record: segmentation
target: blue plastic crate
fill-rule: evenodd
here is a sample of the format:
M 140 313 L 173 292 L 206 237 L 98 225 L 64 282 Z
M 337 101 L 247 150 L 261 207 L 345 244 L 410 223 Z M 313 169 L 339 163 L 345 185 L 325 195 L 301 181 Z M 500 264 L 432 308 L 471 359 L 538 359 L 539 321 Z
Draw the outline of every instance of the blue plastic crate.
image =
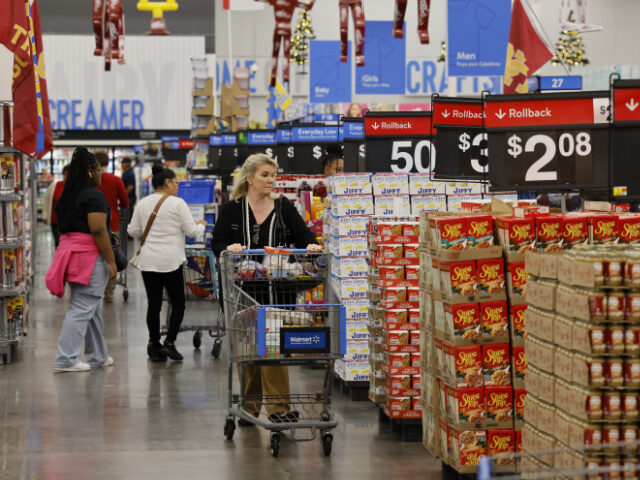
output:
M 183 199 L 188 204 L 210 204 L 214 202 L 215 186 L 215 180 L 194 180 L 190 181 L 183 181 L 179 183 L 179 187 L 177 195 L 178 197 Z

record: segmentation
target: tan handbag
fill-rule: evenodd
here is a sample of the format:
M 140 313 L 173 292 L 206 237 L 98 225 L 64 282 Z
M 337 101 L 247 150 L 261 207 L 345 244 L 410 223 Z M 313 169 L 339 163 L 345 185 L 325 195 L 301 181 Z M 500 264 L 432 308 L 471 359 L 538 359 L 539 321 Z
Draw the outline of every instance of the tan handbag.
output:
M 134 256 L 130 259 L 129 263 L 136 268 L 138 268 L 139 260 L 141 249 L 147 237 L 151 227 L 154 221 L 161 206 L 164 202 L 170 195 L 166 194 L 158 201 L 155 207 L 148 220 L 145 230 L 141 239 L 140 247 Z

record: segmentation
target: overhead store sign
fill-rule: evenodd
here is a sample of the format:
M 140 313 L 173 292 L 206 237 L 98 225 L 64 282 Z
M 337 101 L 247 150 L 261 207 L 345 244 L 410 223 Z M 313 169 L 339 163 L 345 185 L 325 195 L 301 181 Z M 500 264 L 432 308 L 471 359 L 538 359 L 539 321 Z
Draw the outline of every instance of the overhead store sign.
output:
M 614 86 L 614 122 L 640 122 L 640 87 L 622 87 L 626 83 L 617 82 Z M 636 83 L 630 83 L 627 85 L 636 85 Z
M 220 135 L 211 135 L 210 138 L 209 144 L 212 146 L 221 146 L 222 144 L 222 139 Z
M 448 70 L 450 76 L 474 76 L 503 75 L 504 71 L 511 17 L 511 0 L 448 0 L 448 37 L 447 50 Z
M 364 131 L 364 123 L 362 118 L 348 118 L 344 120 L 343 129 L 343 148 L 344 166 L 345 172 L 356 172 L 364 169 L 364 165 L 366 157 L 366 151 Z
M 248 145 L 274 145 L 276 142 L 276 131 L 262 131 L 254 132 L 250 131 L 248 134 Z
M 436 149 L 432 138 L 431 112 L 371 112 L 364 116 L 364 125 L 367 155 L 365 165 L 366 170 L 374 172 L 432 173 L 436 162 Z
M 344 121 L 344 130 L 343 139 L 364 139 L 364 125 L 362 120 L 357 121 Z
M 365 42 L 364 51 L 366 62 L 364 66 L 356 67 L 356 83 L 355 90 L 356 94 L 405 94 L 405 88 L 406 48 L 405 39 L 393 38 L 393 21 L 367 21 L 365 28 Z
M 47 75 L 52 128 L 58 130 L 191 130 L 190 105 L 194 102 L 191 96 L 192 82 L 191 57 L 204 57 L 204 43 L 201 37 L 194 36 L 184 37 L 177 36 L 161 37 L 132 36 L 127 38 L 127 62 L 108 73 L 103 72 L 104 66 L 100 58 L 88 55 L 96 46 L 92 35 L 43 35 L 43 41 L 47 55 Z
M 235 146 L 237 143 L 237 139 L 235 134 L 223 134 L 222 136 L 221 134 L 222 141 L 222 145 L 225 146 Z
M 489 164 L 487 135 L 483 125 L 483 107 L 480 99 L 462 99 L 435 97 L 433 101 L 433 125 L 437 129 L 436 142 L 439 158 L 434 171 L 434 178 L 439 179 L 462 180 L 475 180 L 487 178 Z
M 611 184 L 614 188 L 613 195 L 617 195 L 621 192 L 625 192 L 624 201 L 640 201 L 640 184 L 638 180 L 640 176 L 640 162 L 638 162 L 638 153 L 640 149 L 640 80 L 618 80 L 613 83 L 613 96 L 614 106 L 613 117 L 614 121 L 611 130 L 611 145 L 612 179 Z
M 490 183 L 497 189 L 517 189 L 549 188 L 560 190 L 595 187 L 607 187 L 609 178 L 609 92 L 596 92 L 502 96 L 486 96 L 484 105 L 485 123 L 488 133 L 488 147 L 491 152 L 489 174 Z
M 352 87 L 350 42 L 348 47 L 349 57 L 349 62 L 340 62 L 340 41 L 332 41 L 312 40 L 309 44 L 309 102 L 314 103 L 332 103 L 351 102 L 351 95 Z M 316 118 L 316 121 L 326 121 L 328 120 Z
M 292 142 L 298 142 L 302 143 L 307 142 L 338 142 L 338 126 L 305 126 L 301 127 L 292 127 Z

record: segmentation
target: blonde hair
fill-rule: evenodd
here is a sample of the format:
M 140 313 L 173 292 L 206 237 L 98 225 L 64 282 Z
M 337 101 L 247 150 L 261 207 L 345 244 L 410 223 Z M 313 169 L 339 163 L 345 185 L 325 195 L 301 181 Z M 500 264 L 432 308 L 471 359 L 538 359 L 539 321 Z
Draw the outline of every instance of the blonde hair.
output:
M 234 183 L 231 194 L 231 200 L 236 201 L 246 196 L 249 188 L 248 177 L 255 175 L 259 167 L 263 165 L 271 165 L 277 172 L 278 166 L 277 162 L 269 156 L 265 154 L 252 154 L 246 159 L 235 180 Z

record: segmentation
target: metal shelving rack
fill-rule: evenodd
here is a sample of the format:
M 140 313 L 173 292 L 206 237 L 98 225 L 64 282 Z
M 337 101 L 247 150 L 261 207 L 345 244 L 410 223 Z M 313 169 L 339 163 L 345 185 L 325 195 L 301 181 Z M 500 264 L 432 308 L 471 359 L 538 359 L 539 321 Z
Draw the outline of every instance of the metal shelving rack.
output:
M 14 210 L 12 205 L 10 218 L 5 214 L 0 217 L 0 224 L 3 234 L 0 238 L 0 261 L 2 268 L 3 279 L 0 283 L 0 355 L 4 364 L 10 363 L 17 347 L 25 336 L 27 331 L 29 308 L 29 293 L 34 280 L 35 254 L 35 243 L 32 241 L 37 223 L 37 194 L 35 164 L 34 159 L 27 157 L 14 148 L 6 146 L 0 146 L 0 164 L 11 163 L 12 159 L 14 168 L 18 168 L 20 182 L 18 186 L 19 190 L 14 192 L 8 191 L 3 183 L 7 174 L 3 169 L 0 184 L 5 190 L 0 190 L 0 204 L 8 202 L 21 202 L 24 213 L 23 230 L 18 236 L 13 236 L 5 240 L 4 233 L 8 222 L 14 222 Z M 9 285 L 3 274 L 13 268 L 13 274 L 18 273 L 18 261 L 24 264 L 22 278 L 18 284 Z M 5 251 L 19 249 L 24 246 L 23 255 L 13 257 L 14 262 L 12 266 L 7 265 L 5 261 Z M 12 177 L 16 178 L 14 169 Z

